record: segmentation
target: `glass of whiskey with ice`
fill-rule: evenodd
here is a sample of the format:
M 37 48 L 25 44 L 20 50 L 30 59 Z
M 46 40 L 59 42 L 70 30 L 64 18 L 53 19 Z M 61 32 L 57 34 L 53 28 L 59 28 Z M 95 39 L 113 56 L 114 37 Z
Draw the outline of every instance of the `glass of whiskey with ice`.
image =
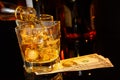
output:
M 55 63 L 58 63 L 60 60 L 59 56 L 60 50 L 60 39 L 61 35 L 60 30 L 60 21 L 44 21 L 38 20 L 36 21 L 28 21 L 21 24 L 23 25 L 20 25 L 15 28 L 15 30 L 17 37 L 19 45 L 21 51 L 21 55 L 24 63 L 24 67 L 27 72 L 35 72 L 42 73 L 52 71 Z

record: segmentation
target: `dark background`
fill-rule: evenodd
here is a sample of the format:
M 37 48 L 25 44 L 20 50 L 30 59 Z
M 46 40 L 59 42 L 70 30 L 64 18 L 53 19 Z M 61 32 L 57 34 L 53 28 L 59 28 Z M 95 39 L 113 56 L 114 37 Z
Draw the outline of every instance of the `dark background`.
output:
M 101 0 L 99 1 L 97 0 L 96 7 L 96 22 L 97 38 L 97 43 L 98 41 L 97 45 L 99 46 L 98 49 L 101 54 L 105 56 L 110 58 L 115 66 L 115 67 L 119 67 L 120 66 L 119 61 L 119 50 L 120 46 L 119 48 L 120 42 L 120 20 L 119 22 L 120 16 L 120 11 L 119 9 L 120 5 L 119 5 L 117 0 Z
M 102 78 L 106 78 L 103 80 L 119 80 L 120 78 L 119 76 L 120 72 L 120 64 L 119 60 L 120 60 L 119 54 L 120 46 L 119 48 L 120 44 L 120 19 L 119 21 L 120 17 L 120 10 L 119 8 L 120 6 L 118 1 L 120 0 L 96 0 L 96 23 L 97 39 L 98 52 L 106 57 L 108 57 L 110 59 L 114 66 L 114 68 L 110 68 L 110 71 L 109 68 L 106 72 L 106 69 L 104 72 L 104 70 L 99 71 L 98 69 L 98 73 L 99 75 L 99 72 L 101 73 L 99 76 Z
M 120 80 L 119 73 L 120 75 L 120 56 L 119 58 L 120 52 L 120 15 L 120 7 L 119 0 L 95 0 L 96 10 L 96 20 L 95 22 L 97 34 L 97 46 L 96 48 L 98 53 L 104 56 L 109 58 L 113 64 L 114 66 L 114 68 L 101 69 L 91 70 L 89 71 L 92 73 L 91 78 L 87 79 L 88 80 L 109 80 Z M 21 57 L 17 40 L 16 35 L 14 29 L 16 26 L 15 22 L 13 21 L 0 21 L 0 57 L 1 57 L 0 60 L 1 64 L 0 65 L 0 70 L 2 75 L 0 75 L 0 80 L 8 80 L 6 79 L 15 80 L 25 80 L 23 76 L 24 76 L 23 66 L 22 65 L 22 61 Z M 87 72 L 88 71 L 84 71 L 83 73 Z M 82 80 L 84 80 L 83 78 Z

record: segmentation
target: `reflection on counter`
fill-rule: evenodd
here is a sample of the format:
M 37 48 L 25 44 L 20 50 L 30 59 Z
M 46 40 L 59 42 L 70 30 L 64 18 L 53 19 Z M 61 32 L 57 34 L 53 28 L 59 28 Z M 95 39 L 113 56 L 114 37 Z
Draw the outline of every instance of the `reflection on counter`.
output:
M 63 80 L 62 73 L 58 73 L 45 75 L 36 75 L 33 73 L 28 73 L 24 72 L 25 78 L 25 80 Z

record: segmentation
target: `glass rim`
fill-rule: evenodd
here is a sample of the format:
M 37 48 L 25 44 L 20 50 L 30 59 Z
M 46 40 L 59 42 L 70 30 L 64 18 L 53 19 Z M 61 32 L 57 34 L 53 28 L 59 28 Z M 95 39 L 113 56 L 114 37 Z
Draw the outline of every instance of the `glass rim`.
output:
M 56 25 L 59 25 L 58 27 L 60 27 L 60 21 L 57 21 L 57 20 L 56 21 L 39 21 L 39 23 L 35 23 L 30 21 L 28 21 L 24 23 L 21 25 L 16 26 L 15 29 L 25 29 L 26 28 L 27 29 L 27 28 L 32 28 L 33 29 L 35 28 L 35 29 L 43 29 L 43 28 L 48 28 L 48 29 L 53 27 L 56 27 Z M 31 22 L 32 24 L 31 25 L 28 25 L 29 24 L 29 22 Z M 25 26 L 28 25 L 28 27 L 24 27 Z M 39 27 L 37 25 L 39 25 Z M 23 26 L 24 28 L 22 28 Z M 47 22 L 47 23 L 46 22 Z M 46 23 L 46 24 L 45 23 Z M 40 24 L 40 25 L 39 24 Z M 37 27 L 36 26 L 37 26 Z

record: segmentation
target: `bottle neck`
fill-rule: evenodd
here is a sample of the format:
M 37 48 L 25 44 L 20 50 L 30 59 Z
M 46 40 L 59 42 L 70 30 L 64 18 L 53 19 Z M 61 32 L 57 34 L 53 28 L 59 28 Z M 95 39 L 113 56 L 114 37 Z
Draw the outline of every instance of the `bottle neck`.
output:
M 28 7 L 32 7 L 33 9 L 33 0 L 25 0 L 26 2 L 26 6 Z
M 9 13 L 7 14 L 14 13 L 15 12 L 15 8 L 18 6 L 12 3 L 0 1 L 0 14 L 5 14 Z
M 10 18 L 11 16 L 13 18 L 14 16 L 14 20 L 17 19 L 26 21 L 30 20 L 34 20 L 32 19 L 36 17 L 36 13 L 35 9 L 31 7 L 27 7 L 23 5 L 11 3 L 10 2 L 0 1 L 0 13 L 1 17 L 0 15 L 1 21 L 2 19 L 6 19 L 6 20 Z M 5 17 L 6 16 L 8 17 Z

